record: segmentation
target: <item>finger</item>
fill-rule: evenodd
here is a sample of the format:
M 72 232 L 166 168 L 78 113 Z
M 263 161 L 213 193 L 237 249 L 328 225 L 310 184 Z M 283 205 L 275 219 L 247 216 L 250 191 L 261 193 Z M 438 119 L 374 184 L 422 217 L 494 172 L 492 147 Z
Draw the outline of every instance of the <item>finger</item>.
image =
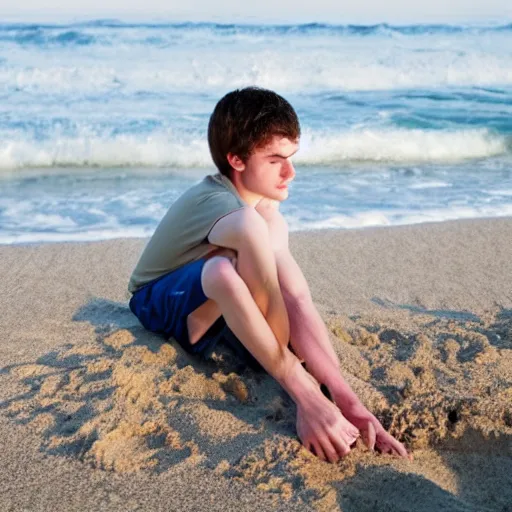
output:
M 326 456 L 328 461 L 332 463 L 336 463 L 339 459 L 340 457 L 337 452 L 336 448 L 333 445 L 333 444 L 329 438 L 324 438 L 326 439 L 322 439 L 321 444 L 322 444 L 322 448 Z
M 397 456 L 402 458 L 406 458 L 412 460 L 411 456 L 409 455 L 405 446 L 388 433 L 386 432 L 382 434 L 383 439 L 378 443 L 378 448 L 381 453 L 389 453 Z
M 375 428 L 371 422 L 368 422 L 367 427 L 367 429 L 362 432 L 363 441 L 369 450 L 372 451 L 375 449 L 376 437 L 376 433 Z
M 344 457 L 350 453 L 350 448 L 342 439 L 337 436 L 333 435 L 334 436 L 330 436 L 330 438 L 331 442 L 335 449 L 337 453 L 340 457 Z
M 388 455 L 392 455 L 393 451 L 390 445 L 386 444 L 381 448 L 381 453 L 384 454 Z
M 402 458 L 406 458 L 412 460 L 410 455 L 408 454 L 407 450 L 403 444 L 397 441 L 396 441 L 393 446 L 393 452 L 397 455 Z
M 319 444 L 320 443 L 312 443 L 312 453 L 317 456 L 320 460 L 325 461 L 327 460 L 322 448 Z
M 390 444 L 387 439 L 383 439 L 385 440 L 377 440 L 375 447 L 375 448 L 379 453 L 384 454 L 389 454 L 392 452 L 392 448 Z

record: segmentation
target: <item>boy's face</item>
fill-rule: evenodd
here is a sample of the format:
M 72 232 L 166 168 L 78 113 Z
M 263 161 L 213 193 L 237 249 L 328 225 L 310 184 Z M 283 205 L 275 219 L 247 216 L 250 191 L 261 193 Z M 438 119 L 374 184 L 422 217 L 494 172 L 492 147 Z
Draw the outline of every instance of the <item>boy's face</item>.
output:
M 285 137 L 275 135 L 268 144 L 254 150 L 245 163 L 235 156 L 227 155 L 233 170 L 233 182 L 244 200 L 250 204 L 256 203 L 263 197 L 279 201 L 287 200 L 288 194 L 288 185 L 294 178 L 296 174 L 292 163 L 291 158 L 299 149 L 298 140 L 293 141 Z

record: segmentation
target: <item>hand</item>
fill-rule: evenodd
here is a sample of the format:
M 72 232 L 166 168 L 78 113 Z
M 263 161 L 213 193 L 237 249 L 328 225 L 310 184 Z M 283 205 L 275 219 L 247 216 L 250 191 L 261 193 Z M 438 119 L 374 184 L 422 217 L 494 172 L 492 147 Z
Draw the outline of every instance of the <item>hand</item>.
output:
M 359 403 L 344 408 L 344 413 L 348 420 L 360 430 L 363 441 L 370 451 L 373 451 L 376 447 L 379 452 L 413 460 L 412 455 L 408 453 L 405 446 L 388 433 L 382 426 L 375 416 L 368 411 L 361 403 Z
M 317 396 L 302 402 L 297 407 L 297 433 L 303 445 L 321 459 L 334 463 L 349 453 L 351 445 L 359 438 L 359 430 L 346 419 L 336 405 L 330 402 L 320 391 Z

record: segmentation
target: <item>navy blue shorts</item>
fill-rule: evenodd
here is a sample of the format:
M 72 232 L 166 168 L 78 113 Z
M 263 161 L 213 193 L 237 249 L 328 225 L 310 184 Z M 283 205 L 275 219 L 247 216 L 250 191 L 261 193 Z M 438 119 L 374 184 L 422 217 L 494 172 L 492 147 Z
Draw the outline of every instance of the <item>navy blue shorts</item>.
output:
M 203 258 L 185 265 L 147 284 L 133 294 L 129 304 L 131 310 L 147 330 L 163 335 L 167 338 L 172 337 L 188 352 L 205 358 L 209 357 L 219 342 L 223 342 L 233 350 L 241 361 L 256 369 L 261 369 L 260 365 L 227 326 L 223 316 L 219 317 L 197 343 L 190 345 L 187 323 L 187 316 L 208 300 L 202 288 L 201 281 L 201 275 L 203 267 L 207 259 Z

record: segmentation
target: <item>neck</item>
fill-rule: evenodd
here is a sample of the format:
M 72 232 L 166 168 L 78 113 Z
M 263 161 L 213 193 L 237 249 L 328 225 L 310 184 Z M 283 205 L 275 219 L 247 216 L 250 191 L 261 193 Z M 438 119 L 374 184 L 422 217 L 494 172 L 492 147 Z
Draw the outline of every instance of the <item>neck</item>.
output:
M 241 198 L 249 205 L 254 207 L 264 196 L 254 193 L 245 187 L 241 177 L 241 173 L 233 170 L 229 178 L 237 190 Z

